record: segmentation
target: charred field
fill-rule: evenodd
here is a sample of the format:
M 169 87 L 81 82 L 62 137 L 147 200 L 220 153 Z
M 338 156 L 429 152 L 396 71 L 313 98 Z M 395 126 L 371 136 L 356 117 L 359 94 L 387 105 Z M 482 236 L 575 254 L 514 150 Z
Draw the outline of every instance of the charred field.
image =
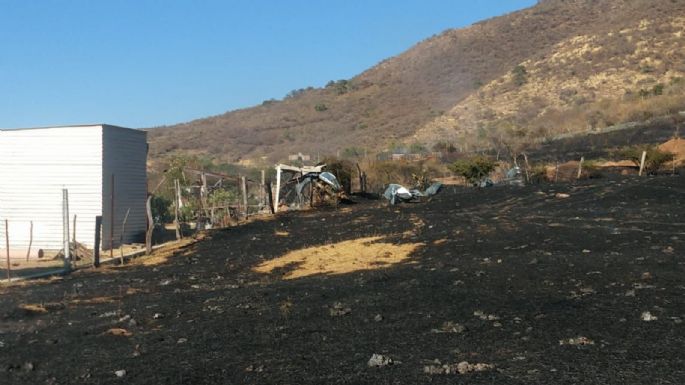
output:
M 685 179 L 681 176 L 644 177 L 615 176 L 566 184 L 548 184 L 475 190 L 448 186 L 430 201 L 389 207 L 379 200 L 315 211 L 283 213 L 271 219 L 207 233 L 202 240 L 172 252 L 139 259 L 125 266 L 79 271 L 65 277 L 0 288 L 0 383 L 9 384 L 455 384 L 676 384 L 685 382 Z M 384 356 L 380 366 L 367 365 L 373 354 Z M 476 369 L 455 370 L 462 363 L 483 364 Z

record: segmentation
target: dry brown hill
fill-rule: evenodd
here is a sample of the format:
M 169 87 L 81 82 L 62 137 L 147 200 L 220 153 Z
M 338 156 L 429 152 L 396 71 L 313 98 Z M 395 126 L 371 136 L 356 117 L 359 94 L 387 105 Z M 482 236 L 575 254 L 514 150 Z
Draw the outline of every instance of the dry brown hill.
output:
M 352 79 L 329 83 L 325 88 L 297 90 L 281 101 L 267 101 L 259 106 L 173 126 L 150 130 L 151 153 L 154 158 L 177 152 L 203 154 L 230 162 L 253 160 L 276 161 L 291 153 L 326 154 L 357 148 L 377 150 L 395 143 L 421 142 L 427 145 L 446 139 L 460 146 L 488 144 L 512 135 L 525 140 L 608 125 L 653 114 L 684 109 L 682 78 L 685 68 L 681 38 L 685 27 L 685 2 L 676 0 L 546 0 L 531 8 L 475 24 L 466 28 L 446 31 L 419 43 L 402 54 L 384 61 Z

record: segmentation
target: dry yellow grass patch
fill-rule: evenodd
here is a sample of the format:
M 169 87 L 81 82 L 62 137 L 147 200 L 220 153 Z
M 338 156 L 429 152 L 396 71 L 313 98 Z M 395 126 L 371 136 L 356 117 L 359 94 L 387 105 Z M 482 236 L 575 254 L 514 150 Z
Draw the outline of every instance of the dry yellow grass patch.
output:
M 109 303 L 119 299 L 114 297 L 106 296 L 100 296 L 102 297 L 97 297 L 82 299 L 73 299 L 69 301 L 70 306 L 71 305 L 89 305 Z
M 43 305 L 39 304 L 22 304 L 18 306 L 18 307 L 23 310 L 32 313 L 47 313 L 48 311 Z
M 281 237 L 286 237 L 290 235 L 289 232 L 285 231 L 275 231 L 275 235 Z
M 264 262 L 254 268 L 254 271 L 261 273 L 272 273 L 277 270 L 284 269 L 283 279 L 295 279 L 319 274 L 334 275 L 343 274 L 363 270 L 374 270 L 388 267 L 407 260 L 410 256 L 423 243 L 412 243 L 397 245 L 390 243 L 382 242 L 383 237 L 368 237 L 358 239 L 293 251 L 273 260 Z
M 133 333 L 125 329 L 121 328 L 111 328 L 102 334 L 108 335 L 117 336 L 129 337 L 133 335 Z
M 169 258 L 174 255 L 179 251 L 187 246 L 192 244 L 196 242 L 196 239 L 188 238 L 172 244 L 154 252 L 150 257 L 144 257 L 139 259 L 133 262 L 145 266 L 151 266 L 160 265 L 168 261 Z

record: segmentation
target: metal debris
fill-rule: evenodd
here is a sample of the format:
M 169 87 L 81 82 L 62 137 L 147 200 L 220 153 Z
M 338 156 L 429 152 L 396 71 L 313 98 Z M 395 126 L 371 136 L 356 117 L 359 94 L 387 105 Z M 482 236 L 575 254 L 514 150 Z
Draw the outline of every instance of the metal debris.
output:
M 558 341 L 561 346 L 565 345 L 579 346 L 590 345 L 594 345 L 595 343 L 594 341 L 588 338 L 583 336 L 578 336 L 580 337 L 566 339 Z
M 416 189 L 409 190 L 408 188 L 398 184 L 389 184 L 383 195 L 390 202 L 391 206 L 401 202 L 409 202 L 422 197 L 430 197 L 436 195 L 442 188 L 442 183 L 436 182 L 429 186 L 426 190 L 422 192 Z

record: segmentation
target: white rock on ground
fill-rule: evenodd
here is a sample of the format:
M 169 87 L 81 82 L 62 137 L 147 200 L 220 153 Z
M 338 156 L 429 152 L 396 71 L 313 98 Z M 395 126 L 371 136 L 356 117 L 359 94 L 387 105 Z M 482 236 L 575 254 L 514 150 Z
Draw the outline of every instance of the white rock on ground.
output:
M 367 364 L 370 367 L 382 367 L 392 365 L 394 364 L 394 361 L 390 357 L 379 354 L 374 353 L 370 359 L 369 360 Z

